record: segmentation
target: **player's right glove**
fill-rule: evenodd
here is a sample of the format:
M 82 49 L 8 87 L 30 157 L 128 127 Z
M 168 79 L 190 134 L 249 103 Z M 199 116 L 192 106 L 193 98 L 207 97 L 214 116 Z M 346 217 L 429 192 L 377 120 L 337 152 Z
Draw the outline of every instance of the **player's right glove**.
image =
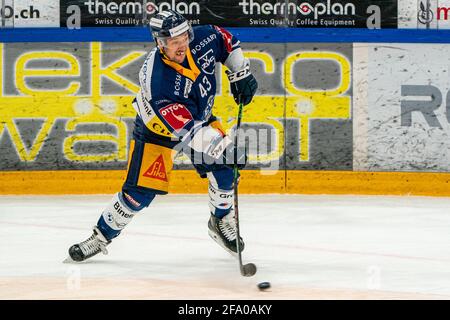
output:
M 243 103 L 243 105 L 249 104 L 255 94 L 258 87 L 257 81 L 250 71 L 250 66 L 248 62 L 245 67 L 238 71 L 233 73 L 228 70 L 226 72 L 230 83 L 231 91 L 233 95 L 234 99 L 237 104 Z

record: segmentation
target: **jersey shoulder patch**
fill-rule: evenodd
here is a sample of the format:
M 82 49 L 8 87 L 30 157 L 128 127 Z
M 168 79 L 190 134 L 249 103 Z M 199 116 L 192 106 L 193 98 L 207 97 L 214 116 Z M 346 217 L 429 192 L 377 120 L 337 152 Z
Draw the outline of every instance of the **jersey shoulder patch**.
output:
M 185 129 L 193 123 L 193 117 L 191 113 L 186 106 L 180 103 L 172 103 L 158 109 L 158 111 L 161 116 L 165 121 L 175 132 L 180 133 L 181 129 Z

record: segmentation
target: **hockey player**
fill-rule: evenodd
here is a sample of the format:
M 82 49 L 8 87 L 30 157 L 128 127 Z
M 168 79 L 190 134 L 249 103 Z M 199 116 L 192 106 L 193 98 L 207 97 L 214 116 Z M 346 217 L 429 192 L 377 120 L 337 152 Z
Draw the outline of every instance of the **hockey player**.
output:
M 167 194 L 174 157 L 180 149 L 190 157 L 200 176 L 209 180 L 209 199 L 210 217 L 208 223 L 208 233 L 217 243 L 232 254 L 236 254 L 236 233 L 233 208 L 233 166 L 244 167 L 246 160 L 245 153 L 233 153 L 234 146 L 230 138 L 224 133 L 219 122 L 212 113 L 216 91 L 215 66 L 218 61 L 228 68 L 227 72 L 235 102 L 245 105 L 250 103 L 257 89 L 257 83 L 249 68 L 249 60 L 245 59 L 238 40 L 225 29 L 211 25 L 191 27 L 189 23 L 183 16 L 172 10 L 157 13 L 150 21 L 150 27 L 156 46 L 148 55 L 139 73 L 140 90 L 133 102 L 133 106 L 137 112 L 126 178 L 121 191 L 114 195 L 111 201 L 103 211 L 91 235 L 88 239 L 69 248 L 70 261 L 83 261 L 101 252 L 107 254 L 106 246 L 119 235 L 135 214 L 150 205 L 155 196 Z M 239 246 L 244 249 L 244 243 L 241 237 Z

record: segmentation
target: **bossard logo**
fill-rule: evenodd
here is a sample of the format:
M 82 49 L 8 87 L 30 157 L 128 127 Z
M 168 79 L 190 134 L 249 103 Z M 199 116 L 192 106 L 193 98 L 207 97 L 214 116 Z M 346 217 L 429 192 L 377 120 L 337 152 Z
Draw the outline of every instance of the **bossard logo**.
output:
M 95 0 L 89 0 L 82 3 L 87 7 L 89 14 L 96 15 L 102 14 L 103 15 L 112 15 L 117 14 L 122 15 L 143 14 L 145 12 L 151 15 L 157 12 L 172 9 L 182 14 L 200 14 L 200 6 L 198 2 L 178 1 L 173 0 L 170 2 L 161 2 L 157 4 L 149 1 L 140 2 L 132 1 L 122 1 L 119 3 L 110 1 L 105 3 L 106 2 Z
M 212 34 L 210 35 L 199 42 L 195 47 L 191 49 L 192 54 L 195 54 L 203 49 L 204 47 L 217 38 L 216 35 L 217 34 Z
M 215 63 L 215 59 L 214 54 L 212 49 L 210 49 L 197 60 L 198 64 L 200 64 L 202 69 L 204 73 L 211 75 L 214 73 L 215 67 L 214 69 Z
M 269 2 L 260 3 L 253 0 L 242 0 L 238 5 L 242 7 L 244 15 L 275 15 L 288 13 L 289 14 L 314 15 L 314 19 L 318 19 L 321 15 L 355 15 L 356 9 L 354 3 L 347 3 L 343 4 L 339 3 L 334 3 L 330 0 L 327 0 L 325 4 L 321 2 L 312 4 L 308 2 L 303 2 L 299 4 L 296 2 L 280 3 L 280 2 L 273 4 Z
M 157 179 L 163 181 L 168 182 L 167 177 L 166 171 L 162 154 L 161 154 L 147 170 L 143 175 L 144 176 L 150 178 Z
M 181 85 L 182 79 L 181 75 L 177 73 L 174 84 L 174 90 L 175 88 L 174 94 L 178 96 L 180 95 Z

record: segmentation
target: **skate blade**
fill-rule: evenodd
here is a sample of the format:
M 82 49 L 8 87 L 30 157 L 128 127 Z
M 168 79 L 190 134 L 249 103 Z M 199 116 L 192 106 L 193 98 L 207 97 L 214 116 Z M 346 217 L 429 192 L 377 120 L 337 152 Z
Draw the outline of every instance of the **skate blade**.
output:
M 210 237 L 226 251 L 232 256 L 235 258 L 239 257 L 238 256 L 237 253 L 233 251 L 226 247 L 226 246 L 221 239 L 216 236 L 212 231 L 208 230 L 208 233 Z
M 61 263 L 68 264 L 77 264 L 78 262 L 74 260 L 69 256 Z

